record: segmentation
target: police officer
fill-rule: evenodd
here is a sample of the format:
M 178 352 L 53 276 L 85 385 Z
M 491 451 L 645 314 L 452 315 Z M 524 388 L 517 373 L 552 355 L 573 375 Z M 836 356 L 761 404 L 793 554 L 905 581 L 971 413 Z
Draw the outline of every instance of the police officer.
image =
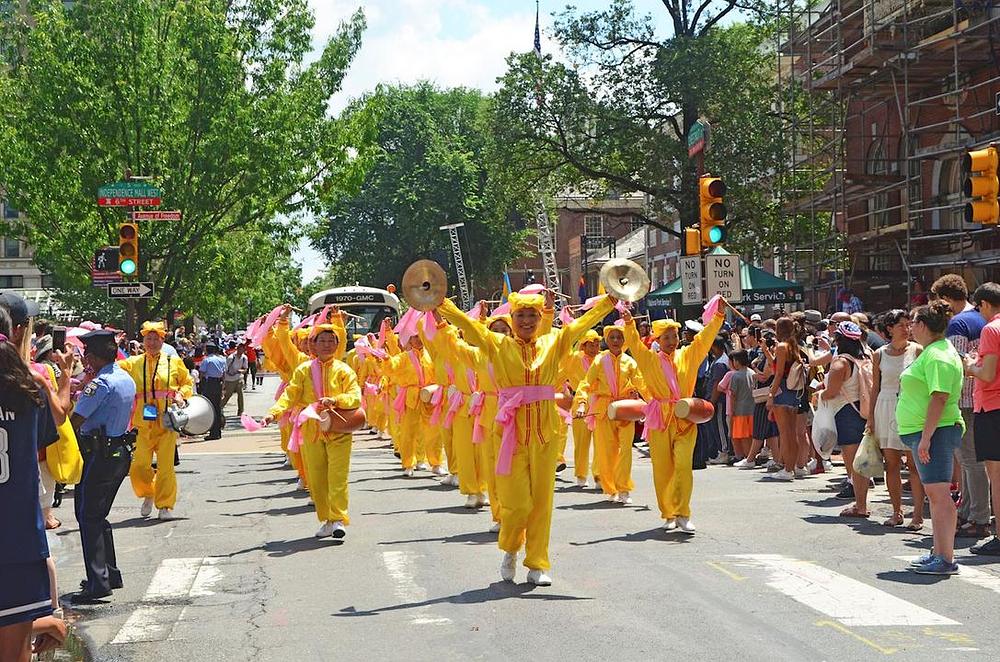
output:
M 96 330 L 80 337 L 85 344 L 84 363 L 93 376 L 80 395 L 71 420 L 77 432 L 84 463 L 82 480 L 75 490 L 75 512 L 80 531 L 87 578 L 81 582 L 81 591 L 72 596 L 73 603 L 88 603 L 111 595 L 113 589 L 122 588 L 122 575 L 117 567 L 112 530 L 107 518 L 118 491 L 130 468 L 135 435 L 130 422 L 136 391 L 134 380 L 116 364 L 117 348 L 113 331 Z
M 206 346 L 206 355 L 199 367 L 199 373 L 201 380 L 201 393 L 212 403 L 215 415 L 212 427 L 206 440 L 214 440 L 221 439 L 221 432 L 224 419 L 222 411 L 223 383 L 223 377 L 226 367 L 226 360 L 221 355 L 218 345 L 211 341 Z

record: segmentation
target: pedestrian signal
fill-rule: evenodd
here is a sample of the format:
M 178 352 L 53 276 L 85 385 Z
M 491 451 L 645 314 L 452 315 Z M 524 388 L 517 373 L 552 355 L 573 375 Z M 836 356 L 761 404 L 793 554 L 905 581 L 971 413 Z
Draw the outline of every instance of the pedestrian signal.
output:
M 684 229 L 684 255 L 689 256 L 698 256 L 701 252 L 701 238 L 700 231 L 698 228 L 690 227 Z
M 965 204 L 964 212 L 965 222 L 996 225 L 1000 220 L 1000 204 L 998 204 L 998 193 L 1000 186 L 998 179 L 998 163 L 1000 156 L 996 147 L 990 146 L 983 149 L 967 152 L 963 157 L 963 168 L 967 174 L 964 181 L 963 190 L 965 196 L 972 199 Z
M 710 248 L 723 243 L 726 239 L 726 223 L 727 209 L 723 201 L 723 196 L 726 192 L 726 186 L 721 179 L 714 177 L 703 177 L 699 179 L 700 202 L 700 222 L 701 248 Z
M 132 276 L 136 274 L 138 269 L 138 226 L 134 223 L 121 223 L 119 227 L 119 265 L 118 270 L 124 276 Z

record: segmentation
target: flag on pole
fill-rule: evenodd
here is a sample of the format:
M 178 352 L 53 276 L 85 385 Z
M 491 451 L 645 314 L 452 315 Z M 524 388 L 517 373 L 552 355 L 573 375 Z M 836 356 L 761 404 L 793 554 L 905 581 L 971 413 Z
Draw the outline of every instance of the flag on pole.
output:
M 537 58 L 541 59 L 542 55 L 541 50 L 540 34 L 539 15 L 539 2 L 536 0 L 536 19 L 534 33 L 534 41 L 533 45 L 535 54 Z
M 509 275 L 506 271 L 503 273 L 502 286 L 501 299 L 501 303 L 507 303 L 509 294 L 511 293 L 511 287 Z

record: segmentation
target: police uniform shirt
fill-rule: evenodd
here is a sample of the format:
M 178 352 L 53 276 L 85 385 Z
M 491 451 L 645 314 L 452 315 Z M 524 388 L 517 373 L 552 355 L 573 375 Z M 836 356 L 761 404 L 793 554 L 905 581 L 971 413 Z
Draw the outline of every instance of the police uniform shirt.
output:
M 203 358 L 199 366 L 199 374 L 204 378 L 222 379 L 226 367 L 226 359 L 217 353 Z
M 0 545 L 0 565 L 28 563 L 47 558 L 49 554 L 39 499 L 38 451 L 57 441 L 58 433 L 47 399 L 43 392 L 41 405 L 22 402 L 18 406 L 0 393 L 0 505 L 0 530 L 4 537 L 4 543 Z
M 96 434 L 103 427 L 108 437 L 117 437 L 123 435 L 131 428 L 130 423 L 136 392 L 136 387 L 133 379 L 114 362 L 101 368 L 93 380 L 86 385 L 78 400 L 74 412 L 85 419 L 80 428 L 81 435 Z

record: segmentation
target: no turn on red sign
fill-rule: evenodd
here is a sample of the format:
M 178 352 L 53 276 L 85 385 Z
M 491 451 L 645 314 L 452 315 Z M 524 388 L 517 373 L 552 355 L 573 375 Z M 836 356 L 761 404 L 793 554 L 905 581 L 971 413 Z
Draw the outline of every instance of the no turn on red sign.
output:
M 705 276 L 706 280 L 705 295 L 708 298 L 720 293 L 729 303 L 739 303 L 742 299 L 741 267 L 739 255 L 708 255 L 705 259 Z

